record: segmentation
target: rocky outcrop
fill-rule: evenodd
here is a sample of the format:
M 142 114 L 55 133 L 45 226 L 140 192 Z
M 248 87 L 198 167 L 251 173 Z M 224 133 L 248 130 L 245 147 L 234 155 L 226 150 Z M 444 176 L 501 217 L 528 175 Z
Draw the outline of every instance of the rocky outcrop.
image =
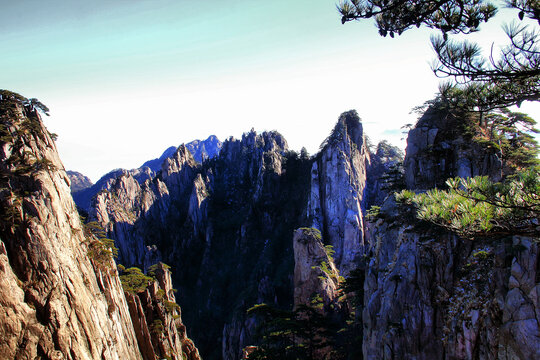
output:
M 503 283 L 504 289 L 508 288 L 508 292 L 501 291 L 497 295 L 497 300 L 502 302 L 502 323 L 500 333 L 500 342 L 497 354 L 501 359 L 527 359 L 540 358 L 540 335 L 540 252 L 538 239 L 534 239 L 514 236 L 511 249 L 514 254 L 510 268 L 510 276 L 507 284 Z
M 149 190 L 147 186 L 142 186 L 130 175 L 123 175 L 111 181 L 108 187 L 110 190 L 104 190 L 97 194 L 93 202 L 93 208 L 90 214 L 90 218 L 99 222 L 108 233 L 114 232 L 116 235 L 114 239 L 116 245 L 119 249 L 118 259 L 119 263 L 146 268 L 145 259 L 149 250 L 143 240 L 142 235 L 137 232 L 134 225 L 138 218 L 143 214 L 145 210 L 150 208 L 155 200 L 156 194 Z
M 301 228 L 295 231 L 293 239 L 293 245 L 295 261 L 294 274 L 294 302 L 295 306 L 300 304 L 312 306 L 315 298 L 319 298 L 323 305 L 328 308 L 337 298 L 339 273 L 334 264 L 331 254 L 333 250 L 330 248 L 325 248 L 322 242 L 321 232 L 313 228 Z
M 191 153 L 195 160 L 200 163 L 204 162 L 204 160 L 209 159 L 216 157 L 219 153 L 223 144 L 215 135 L 211 135 L 205 140 L 195 140 L 190 142 L 185 145 Z
M 364 252 L 364 229 L 363 212 L 365 208 L 365 194 L 367 171 L 370 161 L 369 153 L 365 143 L 362 125 L 356 111 L 351 111 L 341 115 L 336 126 L 327 140 L 312 169 L 311 192 L 308 207 L 308 215 L 312 220 L 312 226 L 320 230 L 325 238 L 335 249 L 335 260 L 337 268 L 345 275 L 353 268 Z
M 180 307 L 176 304 L 170 271 L 163 263 L 157 263 L 152 269 L 152 273 L 156 278 L 145 291 L 137 294 L 126 293 L 132 319 L 141 351 L 144 360 L 151 360 L 165 358 L 176 360 L 200 360 L 199 353 L 193 342 L 187 337 L 185 325 L 182 323 Z
M 0 273 L 2 280 L 0 287 L 0 350 L 4 359 L 135 359 L 153 360 L 160 358 L 200 360 L 197 349 L 188 337 L 180 316 L 180 309 L 176 303 L 169 270 L 162 263 L 152 268 L 155 279 L 142 294 L 125 293 L 112 257 L 114 247 L 103 237 L 95 223 L 83 224 L 70 194 L 70 181 L 58 157 L 54 143 L 42 123 L 38 113 L 29 105 L 25 105 L 22 97 L 9 97 L 0 100 L 0 200 L 2 207 L 0 222 Z M 126 195 L 140 190 L 139 184 L 130 174 L 118 178 L 118 187 Z M 126 209 L 123 220 L 130 218 L 127 213 L 144 203 L 142 199 L 124 197 L 121 206 Z
M 204 160 L 213 158 L 217 156 L 222 148 L 222 143 L 215 135 L 211 135 L 205 140 L 194 140 L 185 144 L 186 147 L 190 152 L 195 160 L 199 163 L 205 162 Z M 173 155 L 176 151 L 177 147 L 172 146 L 166 149 L 160 157 L 158 158 L 147 161 L 140 168 L 146 167 L 150 168 L 155 174 L 161 169 L 161 165 L 165 160 Z
M 363 319 L 364 329 L 364 357 L 370 359 L 414 358 L 422 359 L 526 359 L 538 357 L 539 325 L 537 311 L 539 303 L 536 296 L 540 284 L 537 277 L 538 249 L 531 239 L 514 237 L 513 241 L 489 241 L 460 239 L 456 236 L 410 223 L 390 198 L 382 209 L 385 218 L 369 224 L 367 238 L 371 240 L 368 254 L 370 258 L 366 273 Z
M 24 106 L 15 96 L 0 100 L 1 139 L 0 144 L 0 168 L 1 174 L 0 199 L 2 206 L 2 218 L 0 222 L 0 259 L 2 278 L 0 302 L 0 332 L 2 357 L 8 359 L 117 359 L 122 358 L 141 359 L 128 309 L 114 264 L 111 260 L 100 265 L 92 262 L 88 257 L 88 242 L 92 240 L 85 236 L 83 227 L 70 194 L 70 182 L 58 157 L 55 145 L 42 123 L 38 113 L 30 106 Z
M 412 226 L 405 223 L 405 218 L 398 209 L 392 198 L 389 198 L 380 209 L 385 218 L 369 224 L 367 234 L 368 246 L 367 250 L 368 262 L 366 268 L 364 291 L 364 306 L 362 315 L 364 328 L 363 351 L 365 359 L 385 359 L 414 357 L 420 359 L 444 359 L 444 352 L 441 342 L 436 340 L 442 338 L 443 311 L 441 301 L 448 301 L 448 288 L 453 278 L 452 270 L 455 265 L 454 255 L 457 250 L 457 245 L 451 236 L 442 234 L 432 237 L 414 232 Z
M 100 178 L 96 183 L 89 187 L 79 190 L 72 189 L 72 195 L 75 202 L 81 210 L 86 211 L 90 208 L 93 198 L 101 191 L 106 190 L 110 187 L 112 182 L 119 177 L 130 175 L 141 184 L 147 180 L 153 178 L 155 174 L 147 167 L 143 167 L 136 169 L 129 170 L 121 169 L 117 169 L 110 172 Z
M 404 162 L 406 186 L 410 189 L 428 189 L 444 186 L 444 182 L 450 177 L 470 177 L 482 175 L 486 175 L 496 181 L 500 180 L 502 175 L 502 163 L 499 156 L 492 151 L 488 151 L 477 142 L 472 140 L 472 136 L 466 129 L 467 123 L 463 115 L 455 114 L 444 108 L 429 107 L 418 121 L 414 128 L 409 131 L 405 158 Z
M 160 157 L 146 162 L 139 168 L 129 170 L 123 169 L 116 169 L 106 174 L 99 179 L 96 184 L 92 184 L 88 178 L 81 174 L 73 171 L 68 171 L 68 175 L 72 178 L 72 195 L 78 207 L 83 210 L 88 210 L 91 206 L 92 199 L 100 192 L 104 190 L 109 190 L 111 183 L 121 176 L 132 176 L 142 186 L 146 180 L 152 180 L 162 168 L 163 164 L 173 161 L 179 148 L 183 148 L 184 153 L 189 150 L 194 161 L 200 163 L 205 159 L 215 158 L 223 145 L 216 136 L 212 135 L 203 141 L 199 140 L 195 140 L 179 147 L 170 147 L 164 151 Z M 196 164 L 192 163 L 190 165 L 194 166 Z M 168 168 L 171 164 L 166 165 Z
M 91 219 L 98 221 L 115 241 L 119 250 L 118 262 L 130 266 L 137 266 L 146 269 L 156 261 L 160 261 L 159 251 L 155 245 L 159 242 L 159 233 L 148 231 L 152 228 L 168 227 L 167 221 L 171 218 L 184 216 L 188 208 L 187 200 L 191 193 L 196 172 L 196 164 L 190 153 L 184 146 L 180 146 L 172 156 L 163 162 L 161 171 L 158 176 L 141 184 L 130 174 L 123 174 L 109 182 L 106 189 L 96 195 L 89 215 Z

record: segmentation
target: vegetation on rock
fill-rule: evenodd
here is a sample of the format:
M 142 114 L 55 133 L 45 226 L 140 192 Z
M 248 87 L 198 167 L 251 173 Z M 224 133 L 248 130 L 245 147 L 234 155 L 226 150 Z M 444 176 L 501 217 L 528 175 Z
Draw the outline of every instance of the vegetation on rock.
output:
M 135 294 L 145 291 L 146 289 L 154 280 L 153 278 L 145 275 L 142 270 L 136 267 L 131 267 L 126 269 L 125 269 L 120 277 L 124 291 L 129 292 Z
M 115 245 L 113 239 L 107 238 L 104 230 L 99 223 L 92 221 L 93 222 L 83 223 L 84 231 L 88 241 L 88 255 L 97 265 L 106 267 L 112 265 L 112 259 L 118 257 L 118 249 Z
M 502 183 L 493 183 L 487 177 L 461 178 L 456 178 L 447 180 L 448 190 L 433 189 L 425 193 L 416 194 L 410 191 L 404 191 L 397 196 L 397 200 L 413 203 L 417 209 L 417 215 L 420 219 L 428 221 L 468 237 L 483 235 L 522 235 L 539 236 L 538 219 L 540 215 L 540 174 L 538 166 L 521 172 Z

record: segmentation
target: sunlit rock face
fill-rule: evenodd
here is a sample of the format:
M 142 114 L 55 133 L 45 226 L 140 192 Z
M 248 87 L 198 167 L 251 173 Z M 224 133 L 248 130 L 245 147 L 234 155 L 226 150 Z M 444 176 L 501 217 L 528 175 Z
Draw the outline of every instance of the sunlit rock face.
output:
M 159 158 L 153 159 L 145 162 L 141 167 L 129 170 L 123 169 L 115 169 L 104 175 L 94 185 L 86 176 L 74 171 L 67 171 L 71 181 L 71 189 L 73 197 L 79 209 L 86 211 L 90 209 L 92 200 L 100 191 L 108 189 L 117 177 L 131 175 L 141 186 L 147 179 L 153 179 L 162 168 L 163 164 L 174 158 L 178 148 L 176 147 L 168 147 Z M 184 152 L 189 151 L 194 161 L 200 163 L 205 160 L 213 158 L 217 156 L 223 144 L 216 136 L 212 135 L 205 140 L 195 140 L 182 146 Z
M 308 211 L 313 226 L 321 231 L 326 242 L 332 245 L 336 251 L 335 260 L 337 267 L 345 276 L 364 253 L 364 227 L 363 212 L 366 206 L 365 192 L 368 167 L 370 163 L 369 153 L 365 143 L 362 125 L 356 111 L 352 111 L 342 114 L 336 126 L 313 165 L 312 170 L 311 188 Z
M 169 267 L 159 262 L 152 267 L 151 272 L 155 279 L 144 291 L 137 294 L 125 292 L 140 349 L 144 360 L 153 360 L 159 358 L 169 358 L 175 360 L 201 360 L 200 355 L 192 340 L 187 337 L 186 328 L 182 321 L 180 307 L 176 303 Z
M 159 264 L 152 269 L 154 278 L 143 293 L 125 293 L 113 257 L 96 251 L 99 241 L 89 224 L 83 224 L 70 193 L 70 180 L 59 160 L 55 145 L 36 111 L 11 97 L 0 101 L 0 160 L 0 200 L 3 210 L 0 222 L 0 321 L 0 349 L 3 359 L 129 359 L 153 360 L 164 357 L 177 360 L 200 360 L 197 348 L 187 336 L 174 295 L 170 272 L 166 266 Z M 119 178 L 118 187 L 125 194 L 133 194 L 140 191 L 139 183 L 129 174 Z M 131 210 L 142 204 L 148 204 L 149 200 L 123 196 L 121 206 Z M 75 174 L 78 180 L 85 178 Z
M 58 156 L 55 145 L 36 111 L 4 98 L 0 103 L 0 118 L 3 134 L 0 144 L 0 169 L 2 174 L 0 199 L 3 211 L 0 234 L 0 269 L 2 280 L 0 284 L 0 330 L 0 350 L 4 359 L 32 359 L 36 358 L 59 359 L 142 359 L 121 285 L 112 259 L 106 266 L 97 266 L 88 258 L 88 241 L 70 193 L 70 181 Z
M 295 261 L 294 276 L 294 302 L 295 306 L 302 304 L 311 306 L 314 294 L 320 296 L 323 306 L 327 307 L 334 302 L 338 295 L 338 283 L 339 273 L 328 250 L 324 246 L 320 232 L 313 228 L 301 228 L 294 231 L 293 244 Z

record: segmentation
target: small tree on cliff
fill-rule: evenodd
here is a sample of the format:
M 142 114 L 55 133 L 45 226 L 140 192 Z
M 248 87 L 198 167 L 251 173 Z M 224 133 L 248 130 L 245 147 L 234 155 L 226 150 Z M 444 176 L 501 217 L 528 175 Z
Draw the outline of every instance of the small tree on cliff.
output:
M 443 95 L 456 86 L 462 89 L 468 99 L 475 99 L 470 107 L 482 111 L 514 105 L 519 105 L 524 101 L 539 101 L 540 95 L 540 36 L 539 30 L 540 18 L 540 2 L 536 0 L 506 0 L 505 4 L 516 11 L 516 18 L 521 22 L 505 25 L 504 29 L 509 39 L 509 44 L 502 49 L 497 60 L 492 55 L 486 58 L 477 44 L 449 40 L 448 34 L 467 34 L 478 31 L 480 24 L 491 20 L 497 12 L 497 7 L 487 0 L 429 0 L 425 1 L 405 0 L 346 0 L 337 5 L 344 23 L 349 21 L 375 18 L 380 35 L 393 37 L 413 28 L 424 26 L 442 31 L 442 35 L 432 37 L 431 41 L 437 57 L 432 69 L 438 77 L 454 79 L 452 83 L 447 83 L 440 87 Z M 527 25 L 527 18 L 532 21 Z
M 283 360 L 312 360 L 317 358 L 316 354 L 323 349 L 329 347 L 333 342 L 336 330 L 329 318 L 313 307 L 305 305 L 300 305 L 293 311 L 280 310 L 266 304 L 258 304 L 247 310 L 248 315 L 257 317 L 261 322 L 258 330 L 261 338 L 261 345 L 250 355 L 248 359 Z

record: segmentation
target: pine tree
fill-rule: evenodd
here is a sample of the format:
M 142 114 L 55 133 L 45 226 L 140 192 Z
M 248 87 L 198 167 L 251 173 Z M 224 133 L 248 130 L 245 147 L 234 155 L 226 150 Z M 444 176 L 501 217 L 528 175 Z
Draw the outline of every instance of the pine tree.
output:
M 452 79 L 454 81 L 441 85 L 441 91 L 443 95 L 457 86 L 474 102 L 470 107 L 477 110 L 485 111 L 517 104 L 518 106 L 524 101 L 538 101 L 540 97 L 540 50 L 539 46 L 540 2 L 536 0 L 509 0 L 505 1 L 507 7 L 515 10 L 519 24 L 505 25 L 504 29 L 509 39 L 509 44 L 502 48 L 498 58 L 492 55 L 486 58 L 478 45 L 470 42 L 460 42 L 449 39 L 449 34 L 468 34 L 478 31 L 481 23 L 490 21 L 497 12 L 497 7 L 487 0 L 441 0 L 416 1 L 412 0 L 345 0 L 338 7 L 342 17 L 342 23 L 355 20 L 375 18 L 380 36 L 389 36 L 401 35 L 404 31 L 422 26 L 439 30 L 442 35 L 432 37 L 431 41 L 438 60 L 432 66 L 434 73 L 439 77 Z M 531 21 L 527 24 L 526 17 Z

